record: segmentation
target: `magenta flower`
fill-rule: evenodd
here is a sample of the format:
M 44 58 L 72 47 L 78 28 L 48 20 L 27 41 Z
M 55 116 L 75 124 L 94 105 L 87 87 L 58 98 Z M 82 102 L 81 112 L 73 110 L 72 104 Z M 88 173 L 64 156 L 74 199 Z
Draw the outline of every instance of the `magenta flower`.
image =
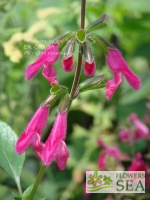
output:
M 121 132 L 119 134 L 119 138 L 122 142 L 126 142 L 125 143 L 130 141 L 130 132 L 128 130 L 124 129 L 125 130 L 121 130 Z
M 49 80 L 50 77 L 56 76 L 56 71 L 55 74 L 53 69 L 52 71 L 52 67 L 54 63 L 58 60 L 60 53 L 58 50 L 58 44 L 53 43 L 53 45 L 52 43 L 49 47 L 48 46 L 45 50 L 37 59 L 35 62 L 27 67 L 25 73 L 25 78 L 29 80 L 30 79 L 34 77 L 39 71 L 42 66 L 44 65 L 44 69 L 43 72 L 44 78 L 45 76 L 47 80 L 51 83 L 52 80 L 51 79 Z M 49 73 L 48 71 L 49 68 Z
M 58 113 L 54 124 L 51 132 L 45 144 L 44 150 L 43 153 L 43 161 L 45 165 L 50 165 L 52 162 L 55 157 L 58 167 L 62 170 L 64 169 L 67 161 L 67 159 L 69 156 L 69 154 L 65 144 L 64 140 L 66 136 L 67 124 L 67 112 L 63 112 L 65 113 Z
M 95 61 L 90 62 L 92 63 L 85 61 L 84 64 L 84 74 L 89 77 L 93 76 L 96 70 L 96 65 Z
M 137 153 L 134 160 L 130 166 L 129 165 L 128 171 L 145 171 L 147 174 L 148 168 L 148 167 L 145 162 L 146 161 L 142 160 L 142 156 L 141 153 Z
M 106 169 L 107 165 L 106 167 L 106 157 L 107 155 L 116 159 L 120 157 L 121 155 L 121 153 L 119 149 L 118 148 L 105 145 L 105 144 L 102 140 L 98 140 L 98 144 L 102 147 L 105 148 L 105 149 L 101 151 L 98 159 L 98 165 L 99 169 L 104 170 L 102 169 Z
M 65 59 L 65 56 L 62 60 L 62 66 L 65 72 L 71 72 L 73 70 L 74 66 L 74 56 L 73 55 Z
M 49 109 L 48 105 L 47 107 L 43 107 L 41 105 L 34 115 L 30 121 L 28 125 L 22 134 L 19 138 L 16 144 L 16 148 L 15 146 L 16 151 L 18 154 L 22 154 L 23 152 L 27 150 L 28 147 L 34 143 L 36 143 L 37 138 L 38 139 L 37 135 L 39 135 L 40 136 L 43 130 L 44 129 L 48 118 Z
M 140 89 L 141 85 L 141 82 L 138 76 L 135 75 L 128 66 L 124 59 L 123 58 L 118 50 L 116 49 L 109 48 L 108 51 L 108 56 L 106 57 L 106 61 L 109 67 L 114 74 L 114 78 L 107 83 L 106 90 L 106 95 L 107 99 L 110 99 L 113 94 L 118 87 L 121 82 L 121 74 L 123 74 L 130 85 L 130 86 L 136 90 Z
M 137 129 L 137 136 L 144 137 L 148 136 L 149 132 L 149 130 L 147 126 L 138 118 L 137 114 L 133 113 L 129 116 L 129 119 L 133 122 Z

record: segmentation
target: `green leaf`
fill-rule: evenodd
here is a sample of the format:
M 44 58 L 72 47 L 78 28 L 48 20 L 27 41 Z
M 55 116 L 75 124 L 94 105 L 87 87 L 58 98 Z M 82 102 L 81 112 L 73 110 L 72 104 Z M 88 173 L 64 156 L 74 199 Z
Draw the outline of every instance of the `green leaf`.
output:
M 14 197 L 14 200 L 22 200 L 22 198 L 20 197 Z
M 23 198 L 27 198 L 30 194 L 33 187 L 33 184 L 29 186 L 23 193 Z
M 25 154 L 24 154 L 20 156 L 16 154 L 14 150 L 15 144 L 17 140 L 17 137 L 13 130 L 5 123 L 4 122 L 0 121 L 0 164 L 4 169 L 5 170 L 10 174 L 15 181 L 19 189 L 20 187 L 20 176 L 21 172 L 25 157 Z
M 105 87 L 105 83 L 104 79 L 105 75 L 103 73 L 102 75 L 94 77 L 91 78 L 86 80 L 79 85 L 79 88 L 80 92 L 84 92 L 90 90 L 99 89 Z
M 92 31 L 100 29 L 106 27 L 107 25 L 108 24 L 102 22 L 106 19 L 106 14 L 104 14 L 104 15 L 95 21 L 90 24 L 86 29 L 87 34 L 88 33 Z

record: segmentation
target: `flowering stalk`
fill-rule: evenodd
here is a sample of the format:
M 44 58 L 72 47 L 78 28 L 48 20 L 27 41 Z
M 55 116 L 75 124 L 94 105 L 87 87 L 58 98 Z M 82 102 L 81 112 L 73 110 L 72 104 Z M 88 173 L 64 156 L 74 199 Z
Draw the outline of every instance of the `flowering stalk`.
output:
M 71 90 L 70 95 L 71 100 L 68 109 L 68 111 L 70 107 L 72 102 L 75 97 L 75 95 L 78 85 L 80 77 L 81 70 L 82 64 L 82 55 L 80 51 L 80 46 L 79 46 L 78 63 L 77 65 L 74 79 Z M 46 168 L 46 166 L 42 165 L 36 179 L 31 192 L 29 196 L 29 200 L 32 200 L 36 191 L 41 180 L 45 172 Z M 86 0 L 82 0 L 81 13 L 81 29 L 84 29 L 85 23 L 85 14 Z

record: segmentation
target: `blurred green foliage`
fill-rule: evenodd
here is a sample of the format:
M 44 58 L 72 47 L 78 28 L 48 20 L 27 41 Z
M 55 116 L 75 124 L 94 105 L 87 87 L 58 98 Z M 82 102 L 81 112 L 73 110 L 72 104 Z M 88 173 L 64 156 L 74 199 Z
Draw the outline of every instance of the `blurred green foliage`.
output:
M 141 119 L 146 114 L 150 114 L 145 105 L 149 93 L 150 95 L 150 4 L 150 0 L 128 0 L 124 1 L 120 0 L 87 0 L 86 25 L 87 25 L 105 13 L 107 14 L 107 23 L 109 26 L 96 33 L 102 35 L 122 51 L 124 57 L 132 69 L 142 80 L 142 89 L 138 91 L 134 91 L 124 80 L 112 99 L 108 102 L 105 98 L 105 93 L 104 89 L 86 92 L 81 94 L 78 99 L 74 101 L 68 118 L 68 130 L 67 143 L 70 154 L 66 171 L 60 172 L 54 163 L 49 167 L 38 191 L 39 195 L 48 197 L 48 200 L 83 199 L 102 199 L 107 198 L 105 194 L 97 194 L 89 196 L 84 196 L 83 191 L 83 186 L 85 178 L 85 169 L 97 170 L 97 161 L 100 150 L 97 144 L 97 139 L 102 138 L 109 146 L 118 140 L 118 125 L 125 124 L 126 117 L 132 112 L 136 112 Z M 6 121 L 19 136 L 24 129 L 32 115 L 49 93 L 50 87 L 48 82 L 44 79 L 40 72 L 32 81 L 25 81 L 24 76 L 25 68 L 36 59 L 37 55 L 42 49 L 37 47 L 36 41 L 41 41 L 37 44 L 44 48 L 43 44 L 48 45 L 50 41 L 69 31 L 75 31 L 79 29 L 80 19 L 80 0 L 76 0 L 72 1 L 68 0 L 38 0 L 34 1 L 30 0 L 1 0 L 0 3 L 0 120 Z M 40 162 L 31 149 L 26 152 L 26 159 L 22 174 L 21 183 L 24 190 L 33 183 L 40 166 Z M 9 200 L 17 190 L 14 182 L 4 170 L 0 167 L 0 200 Z M 108 80 L 111 76 L 111 74 L 105 63 L 104 55 L 97 45 L 93 45 L 93 50 L 97 64 L 97 69 L 96 76 L 105 73 Z M 70 88 L 73 80 L 74 71 L 70 73 L 65 73 L 61 67 L 61 58 L 55 66 L 58 74 L 57 77 L 60 83 Z M 43 140 L 45 140 L 49 132 L 55 117 L 57 106 L 50 111 L 49 123 L 43 135 Z M 147 151 L 147 145 L 142 141 L 137 146 L 146 147 L 136 151 Z M 126 153 L 130 147 L 123 146 L 119 144 Z M 81 81 L 86 79 L 82 72 Z M 77 51 L 74 62 L 77 63 Z

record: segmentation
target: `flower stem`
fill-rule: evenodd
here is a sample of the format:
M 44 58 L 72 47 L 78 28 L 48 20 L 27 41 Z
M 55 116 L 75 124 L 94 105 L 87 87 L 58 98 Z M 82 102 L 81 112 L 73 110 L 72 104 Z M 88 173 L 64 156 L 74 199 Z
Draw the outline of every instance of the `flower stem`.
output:
M 81 11 L 81 29 L 84 29 L 85 23 L 85 14 L 86 4 L 86 0 L 82 0 Z
M 45 172 L 46 168 L 46 166 L 42 165 L 36 179 L 32 189 L 30 195 L 27 200 L 33 200 L 34 195 L 38 187 L 39 183 L 40 183 L 43 176 Z
M 74 79 L 71 90 L 70 95 L 71 100 L 73 100 L 75 96 L 76 90 L 77 89 L 80 78 L 81 71 L 82 65 L 82 55 L 80 47 L 81 48 L 79 45 L 78 61 L 78 64 L 77 65 Z M 86 0 L 82 0 L 81 11 L 81 24 L 80 28 L 83 29 L 84 29 L 85 25 L 85 14 L 86 4 Z
M 81 71 L 82 65 L 82 59 L 81 46 L 79 46 L 78 60 L 78 64 L 77 65 L 74 79 L 71 90 L 70 95 L 71 100 L 70 104 L 69 108 L 70 107 L 73 99 L 75 98 L 76 92 L 80 78 Z M 35 182 L 33 186 L 32 190 L 28 199 L 29 200 L 33 200 L 34 195 L 43 176 L 45 172 L 46 168 L 46 166 L 42 166 L 38 174 Z M 86 4 L 86 0 L 82 0 L 81 11 L 81 24 L 80 28 L 83 29 L 84 29 L 85 23 L 85 12 Z

